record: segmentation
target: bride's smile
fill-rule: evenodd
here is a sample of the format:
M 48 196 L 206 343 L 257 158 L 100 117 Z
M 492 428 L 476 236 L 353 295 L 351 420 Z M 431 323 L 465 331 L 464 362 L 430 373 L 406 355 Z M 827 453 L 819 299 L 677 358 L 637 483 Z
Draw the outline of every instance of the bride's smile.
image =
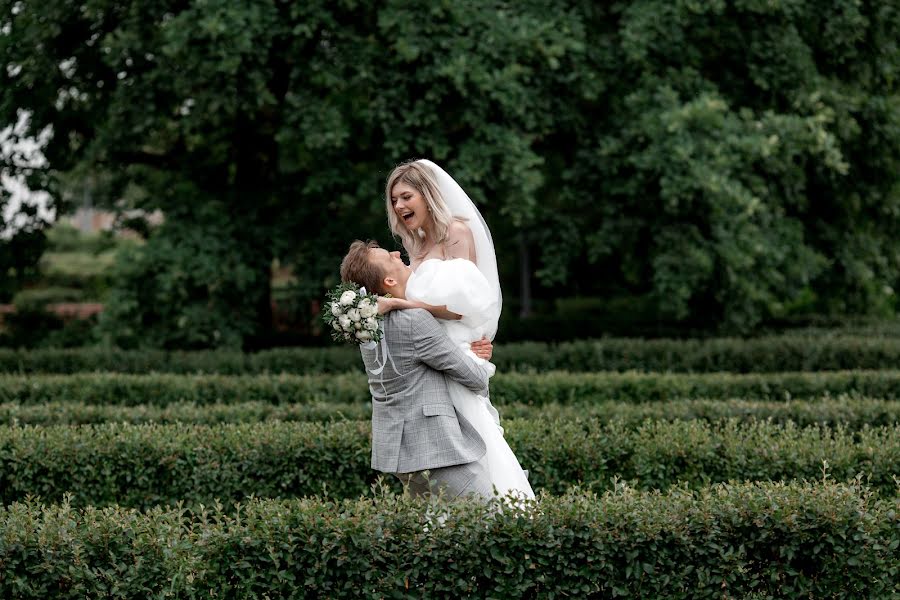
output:
M 426 201 L 418 190 L 402 182 L 398 182 L 394 187 L 391 196 L 391 200 L 392 208 L 400 220 L 408 230 L 413 231 L 426 226 L 428 213 Z

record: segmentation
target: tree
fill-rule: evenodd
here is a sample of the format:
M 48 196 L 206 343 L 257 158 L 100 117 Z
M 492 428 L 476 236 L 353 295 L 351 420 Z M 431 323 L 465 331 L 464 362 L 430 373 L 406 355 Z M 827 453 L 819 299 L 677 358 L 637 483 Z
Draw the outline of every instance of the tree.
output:
M 550 211 L 562 225 L 583 214 L 584 234 L 573 250 L 565 248 L 574 237 L 548 238 L 560 266 L 545 273 L 561 272 L 585 253 L 604 271 L 603 280 L 636 293 L 651 293 L 661 315 L 682 320 L 696 314 L 731 331 L 745 331 L 764 319 L 799 309 L 870 314 L 891 311 L 896 301 L 893 289 L 900 278 L 900 177 L 900 97 L 898 93 L 900 12 L 880 2 L 794 2 L 723 1 L 702 3 L 644 0 L 619 4 L 600 14 L 588 45 L 592 67 L 608 85 L 595 126 L 572 143 L 579 150 L 564 177 L 573 184 Z
M 366 40 L 344 22 L 367 23 L 352 4 L 334 11 L 310 4 L 207 2 L 91 2 L 9 3 L 1 40 L 4 64 L 0 105 L 6 117 L 22 107 L 31 111 L 33 128 L 51 128 L 54 140 L 47 146 L 48 175 L 63 173 L 105 174 L 108 186 L 100 200 L 124 209 L 162 210 L 167 220 L 136 255 L 124 258 L 120 286 L 141 285 L 143 294 L 171 303 L 166 312 L 158 315 L 142 303 L 126 302 L 105 316 L 110 331 L 155 328 L 160 335 L 138 336 L 137 341 L 166 345 L 180 343 L 182 323 L 201 306 L 218 313 L 210 320 L 232 327 L 236 335 L 202 336 L 211 345 L 238 343 L 248 337 L 264 336 L 271 320 L 268 277 L 272 257 L 290 250 L 293 241 L 317 225 L 305 218 L 313 212 L 328 213 L 328 205 L 304 203 L 314 194 L 328 193 L 335 202 L 358 184 L 352 173 L 359 167 L 350 154 L 329 163 L 335 148 L 359 122 L 348 108 L 365 96 L 358 83 L 341 77 L 341 69 L 353 69 L 357 50 L 365 51 Z M 186 295 L 169 288 L 173 280 L 165 271 L 151 269 L 151 257 L 162 259 L 170 271 L 196 267 L 197 254 L 188 251 L 199 232 L 206 241 L 218 238 L 242 267 L 229 260 L 208 262 L 212 272 L 194 279 Z M 217 290 L 225 287 L 241 290 L 219 303 Z M 136 265 L 146 265 L 144 276 L 133 272 Z M 244 269 L 257 274 L 249 285 Z
M 151 313 L 128 292 L 115 296 L 124 302 L 105 316 L 110 332 L 157 328 L 169 333 L 135 337 L 135 343 L 180 344 L 179 325 L 197 304 L 219 313 L 214 322 L 233 323 L 236 336 L 204 337 L 212 345 L 264 334 L 270 320 L 267 278 L 273 256 L 295 258 L 308 280 L 323 285 L 351 239 L 385 230 L 380 186 L 393 163 L 421 154 L 444 160 L 480 201 L 488 199 L 487 211 L 518 226 L 533 214 L 542 161 L 530 145 L 554 126 L 555 96 L 545 84 L 532 87 L 544 67 L 558 68 L 558 56 L 578 46 L 577 37 L 560 37 L 538 3 L 515 12 L 502 5 L 484 12 L 471 2 L 428 7 L 428 18 L 400 3 L 322 2 L 117 2 L 95 0 L 85 3 L 13 4 L 1 46 L 10 68 L 3 74 L 2 110 L 6 116 L 23 107 L 31 111 L 33 127 L 51 127 L 54 137 L 46 152 L 53 173 L 103 173 L 108 181 L 105 198 L 122 209 L 163 210 L 167 220 L 142 250 L 124 259 L 120 287 L 142 285 L 142 296 L 160 299 L 168 292 L 174 305 L 165 315 Z M 194 281 L 187 296 L 173 292 L 163 270 L 149 270 L 152 256 L 174 269 L 192 264 L 194 230 L 209 240 L 219 236 L 256 278 L 237 282 L 226 260 L 213 275 Z M 222 286 L 241 289 L 223 305 L 214 299 Z M 559 23 L 578 26 L 573 15 L 561 14 Z M 467 62 L 476 37 L 475 60 Z M 210 220 L 208 206 L 219 217 Z
M 423 155 L 444 164 L 479 204 L 500 247 L 505 290 L 536 281 L 515 275 L 515 256 L 531 258 L 545 297 L 570 293 L 625 294 L 649 299 L 659 318 L 683 322 L 702 314 L 706 326 L 744 332 L 764 319 L 804 309 L 864 312 L 891 310 L 900 267 L 897 241 L 900 145 L 897 91 L 899 12 L 885 3 L 728 0 L 702 3 L 637 0 L 621 3 L 524 1 L 487 4 L 470 0 L 413 5 L 397 0 L 286 1 L 178 0 L 90 0 L 77 4 L 56 0 L 44 3 L 6 2 L 0 27 L 0 115 L 11 122 L 20 108 L 30 111 L 32 132 L 52 129 L 42 189 L 87 176 L 104 183 L 97 193 L 121 209 L 163 210 L 167 221 L 121 264 L 118 290 L 105 322 L 109 335 L 133 331 L 130 343 L 166 346 L 259 345 L 270 323 L 269 269 L 274 257 L 294 263 L 311 298 L 336 279 L 337 264 L 353 237 L 387 239 L 381 186 L 394 163 Z M 184 322 L 204 330 L 185 337 Z
M 16 124 L 0 131 L 0 302 L 8 302 L 25 283 L 37 276 L 39 260 L 47 245 L 44 229 L 47 224 L 40 211 L 40 204 L 23 198 L 14 198 L 14 190 L 21 188 L 26 181 L 38 186 L 44 183 L 41 174 L 42 157 L 36 151 L 42 140 L 25 139 L 22 133 L 28 119 L 20 114 Z M 10 178 L 11 174 L 19 177 Z

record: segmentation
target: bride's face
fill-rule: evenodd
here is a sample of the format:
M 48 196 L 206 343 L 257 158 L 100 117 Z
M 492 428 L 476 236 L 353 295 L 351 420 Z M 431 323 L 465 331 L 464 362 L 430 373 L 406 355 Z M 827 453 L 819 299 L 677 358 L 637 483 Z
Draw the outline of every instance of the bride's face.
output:
M 427 205 L 425 199 L 419 191 L 405 183 L 399 181 L 393 188 L 391 192 L 391 205 L 399 220 L 409 231 L 415 231 L 425 226 L 429 215 Z

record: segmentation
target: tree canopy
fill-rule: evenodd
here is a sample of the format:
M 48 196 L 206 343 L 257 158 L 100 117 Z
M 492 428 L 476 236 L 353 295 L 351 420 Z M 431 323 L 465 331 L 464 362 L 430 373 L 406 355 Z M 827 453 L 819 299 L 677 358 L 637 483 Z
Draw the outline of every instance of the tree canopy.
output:
M 707 319 L 710 326 L 743 332 L 763 320 L 802 310 L 866 313 L 893 311 L 900 269 L 900 94 L 900 8 L 882 2 L 721 0 L 710 2 L 647 0 L 611 3 L 534 0 L 488 3 L 465 0 L 414 5 L 394 0 L 353 1 L 108 0 L 6 2 L 0 14 L 0 118 L 13 123 L 20 109 L 30 113 L 30 135 L 50 127 L 46 168 L 32 174 L 32 183 L 62 198 L 62 182 L 92 181 L 97 200 L 122 209 L 163 210 L 167 220 L 121 262 L 117 287 L 104 318 L 113 342 L 171 347 L 235 346 L 264 333 L 270 321 L 269 270 L 273 257 L 292 262 L 314 298 L 336 277 L 337 263 L 352 238 L 388 239 L 381 187 L 392 166 L 407 158 L 426 156 L 444 165 L 481 207 L 499 245 L 506 294 L 514 296 L 520 247 L 531 253 L 543 294 L 626 294 L 648 298 L 660 319 Z

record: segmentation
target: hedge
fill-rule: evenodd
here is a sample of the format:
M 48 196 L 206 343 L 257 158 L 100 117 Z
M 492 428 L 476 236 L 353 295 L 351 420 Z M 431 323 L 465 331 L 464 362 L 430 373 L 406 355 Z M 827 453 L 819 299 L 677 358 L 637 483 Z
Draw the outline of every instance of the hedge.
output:
M 443 507 L 444 525 L 437 525 L 434 510 L 420 500 L 388 495 L 342 502 L 313 499 L 282 501 L 253 499 L 235 511 L 219 506 L 197 509 L 153 509 L 145 513 L 118 507 L 77 509 L 68 504 L 47 506 L 31 501 L 0 509 L 0 596 L 8 598 L 208 598 L 287 597 L 370 598 L 472 597 L 587 598 L 627 597 L 684 599 L 757 598 L 889 598 L 900 594 L 900 504 L 876 499 L 865 488 L 827 483 L 785 485 L 765 483 L 714 486 L 696 492 L 677 488 L 665 494 L 641 493 L 622 486 L 600 497 L 577 491 L 558 498 L 548 496 L 519 508 L 460 501 Z
M 619 421 L 633 427 L 647 420 L 697 420 L 716 421 L 727 418 L 746 420 L 770 420 L 777 423 L 793 422 L 802 426 L 815 424 L 838 425 L 851 430 L 872 426 L 900 424 L 900 401 L 844 395 L 786 402 L 736 399 L 701 399 L 639 404 L 623 402 L 595 401 L 540 405 L 510 403 L 499 406 L 502 419 L 554 419 L 567 420 L 596 418 L 606 421 Z M 196 424 L 249 423 L 268 421 L 312 422 L 330 422 L 344 420 L 368 420 L 371 416 L 371 404 L 367 402 L 350 403 L 318 402 L 275 404 L 257 401 L 231 404 L 218 403 L 202 405 L 191 402 L 175 402 L 164 406 L 148 405 L 96 405 L 79 402 L 52 402 L 37 404 L 0 403 L 0 424 L 19 425 L 46 425 L 118 423 L 192 423 Z
M 251 495 L 262 497 L 290 497 L 317 494 L 345 498 L 367 493 L 377 474 L 369 468 L 370 442 L 368 422 L 274 423 L 206 426 L 194 425 L 132 425 L 112 424 L 78 427 L 8 427 L 0 429 L 0 498 L 5 504 L 35 495 L 54 502 L 70 491 L 78 505 L 118 503 L 125 506 L 148 507 L 160 503 L 211 503 L 213 499 L 240 500 Z M 616 475 L 643 489 L 665 489 L 682 481 L 693 487 L 729 480 L 781 480 L 822 478 L 824 467 L 832 478 L 843 481 L 865 472 L 871 486 L 886 496 L 898 493 L 894 477 L 900 474 L 900 427 L 871 428 L 857 431 L 756 422 L 742 424 L 734 420 L 711 424 L 702 421 L 646 422 L 637 427 L 591 420 L 569 422 L 542 420 L 506 421 L 507 439 L 536 488 L 558 493 L 578 483 L 595 490 L 607 489 Z
M 694 340 L 609 338 L 561 343 L 524 342 L 504 344 L 501 337 L 495 349 L 494 360 L 500 371 L 623 371 L 632 370 L 686 372 L 767 372 L 857 369 L 894 369 L 900 365 L 900 337 L 879 338 L 863 336 L 800 336 L 782 335 L 747 339 L 729 338 Z M 74 373 L 88 371 L 139 373 L 152 372 L 241 374 L 268 373 L 331 373 L 363 370 L 357 348 L 347 347 L 274 349 L 253 354 L 223 351 L 191 352 L 171 352 L 148 350 L 121 351 L 112 349 L 24 350 L 0 349 L 0 373 Z
M 551 372 L 539 374 L 501 373 L 491 379 L 491 397 L 495 404 L 527 403 L 534 405 L 584 403 L 610 400 L 624 402 L 657 402 L 685 399 L 737 398 L 778 400 L 803 399 L 851 393 L 875 398 L 900 399 L 900 371 L 840 371 L 819 373 L 736 374 L 584 373 Z M 94 373 L 71 375 L 0 375 L 0 402 L 26 405 L 56 402 L 114 405 L 165 405 L 184 402 L 203 404 L 257 402 L 276 404 L 312 402 L 363 403 L 371 400 L 366 378 L 360 373 L 332 375 L 261 375 L 245 376 L 157 374 L 141 375 Z
M 317 402 L 278 404 L 257 401 L 231 404 L 198 404 L 191 402 L 174 402 L 165 406 L 149 405 L 98 405 L 79 402 L 52 402 L 37 404 L 0 403 L 0 424 L 15 425 L 78 425 L 112 423 L 190 423 L 194 424 L 249 423 L 272 421 L 307 422 L 326 422 L 346 420 L 367 420 L 372 416 L 369 403 L 347 403 Z M 525 404 L 524 412 L 531 408 Z

